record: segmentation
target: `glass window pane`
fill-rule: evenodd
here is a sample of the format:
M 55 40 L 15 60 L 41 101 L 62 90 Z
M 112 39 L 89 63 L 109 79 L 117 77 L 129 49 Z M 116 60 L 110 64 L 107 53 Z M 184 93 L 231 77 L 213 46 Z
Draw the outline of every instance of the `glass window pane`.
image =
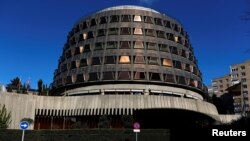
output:
M 164 31 L 157 31 L 157 37 L 161 38 L 165 38 L 165 34 Z
M 161 81 L 160 74 L 158 73 L 150 73 L 152 72 L 149 73 L 150 79 L 150 80 L 157 81 Z
M 116 64 L 116 56 L 105 56 L 105 64 Z
M 97 33 L 97 37 L 104 36 L 106 35 L 106 29 L 99 29 Z
M 118 77 L 119 80 L 130 80 L 130 72 L 128 71 L 120 71 Z
M 162 66 L 172 67 L 172 61 L 169 59 L 163 58 L 162 61 Z
M 158 57 L 148 57 L 148 64 L 153 65 L 159 65 L 158 62 Z
M 120 16 L 122 17 L 121 21 L 124 22 L 130 22 L 131 20 L 131 16 L 129 15 L 124 15 Z
M 146 31 L 145 35 L 148 36 L 153 36 L 154 38 L 155 34 L 153 29 L 145 29 L 145 33 Z
M 90 52 L 91 51 L 90 46 L 90 44 L 86 44 L 84 48 L 84 52 Z
M 144 48 L 143 43 L 142 41 L 135 41 L 134 44 L 134 48 Z
M 119 63 L 130 63 L 130 57 L 128 56 L 120 56 Z
M 134 59 L 134 63 L 137 64 L 145 64 L 145 61 L 144 56 L 135 56 Z
M 103 17 L 101 17 L 100 20 L 100 24 L 104 24 L 107 23 L 107 17 L 105 16 Z
M 137 80 L 145 80 L 146 78 L 145 72 L 135 72 L 134 75 L 134 79 Z
M 115 22 L 119 22 L 119 15 L 114 15 L 110 16 L 110 23 Z
M 137 22 L 141 22 L 141 16 L 134 16 L 134 21 Z
M 152 17 L 146 16 L 144 18 L 144 22 L 147 23 L 153 24 L 153 20 Z
M 123 49 L 129 49 L 130 47 L 130 41 L 121 41 L 120 44 L 120 48 Z
M 92 19 L 90 23 L 90 26 L 96 26 L 97 24 L 96 23 L 96 19 Z
M 162 26 L 162 20 L 159 18 L 155 18 L 155 24 L 158 25 Z
M 134 34 L 137 35 L 142 35 L 142 29 L 140 28 L 134 28 Z
M 116 41 L 110 41 L 108 42 L 107 43 L 107 47 L 105 48 L 110 49 L 116 49 L 118 44 L 117 43 Z
M 119 29 L 117 28 L 109 28 L 108 35 L 118 35 L 118 33 Z
M 87 33 L 87 39 L 95 38 L 94 37 L 94 35 L 93 31 L 91 31 Z
M 121 29 L 121 33 L 119 34 L 124 35 L 130 35 L 131 33 L 131 29 L 128 27 L 122 27 Z
M 84 67 L 87 66 L 87 59 L 81 59 L 80 63 L 80 67 Z
M 159 47 L 160 51 L 169 52 L 167 44 L 159 44 Z
M 93 57 L 92 60 L 92 65 L 100 65 L 101 63 L 101 61 L 99 57 Z
M 166 82 L 176 83 L 175 82 L 174 75 L 172 74 L 164 74 L 164 78 Z
M 104 45 L 104 43 L 100 42 L 96 43 L 95 44 L 95 50 L 102 50 Z
M 78 74 L 76 80 L 76 82 L 84 82 L 83 74 Z
M 94 81 L 99 80 L 99 74 L 96 72 L 91 72 L 93 73 L 89 73 L 89 81 Z
M 111 71 L 112 72 L 104 72 L 103 75 L 103 80 L 115 80 L 115 72 Z
M 156 43 L 148 42 L 147 45 L 147 49 L 152 50 L 156 50 Z

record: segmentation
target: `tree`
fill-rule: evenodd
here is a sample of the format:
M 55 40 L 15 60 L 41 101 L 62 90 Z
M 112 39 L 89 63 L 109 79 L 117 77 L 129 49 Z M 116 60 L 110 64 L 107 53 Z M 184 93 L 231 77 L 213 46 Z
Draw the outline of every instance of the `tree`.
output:
M 1 108 L 1 104 L 0 106 L 0 129 L 7 129 L 8 127 L 11 122 L 11 113 L 10 112 L 8 113 L 6 108 L 4 104 Z
M 30 125 L 34 123 L 34 120 L 30 118 L 24 118 L 19 122 L 25 121 L 29 123 Z
M 43 90 L 43 83 L 42 79 L 39 79 L 37 85 L 38 83 L 38 89 L 39 95 L 41 95 Z
M 22 87 L 21 83 L 21 79 L 19 77 L 15 77 L 17 78 L 12 79 L 10 83 L 8 84 L 7 85 L 7 91 L 9 92 L 13 92 L 13 90 L 17 90 L 17 92 L 20 92 L 20 88 Z

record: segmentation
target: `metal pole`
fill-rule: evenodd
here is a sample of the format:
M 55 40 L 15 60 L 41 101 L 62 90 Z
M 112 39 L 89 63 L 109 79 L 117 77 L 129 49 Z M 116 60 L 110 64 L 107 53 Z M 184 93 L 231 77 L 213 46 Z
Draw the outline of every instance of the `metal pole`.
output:
M 137 131 L 136 133 L 136 141 L 137 141 Z
M 25 130 L 23 130 L 22 135 L 22 141 L 24 141 L 24 134 Z

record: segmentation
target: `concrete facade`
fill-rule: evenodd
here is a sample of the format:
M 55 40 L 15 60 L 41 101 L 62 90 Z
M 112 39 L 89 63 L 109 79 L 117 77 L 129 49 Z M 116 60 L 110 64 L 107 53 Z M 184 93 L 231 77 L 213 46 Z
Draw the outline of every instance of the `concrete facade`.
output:
M 158 96 L 146 95 L 148 96 L 140 95 L 106 95 L 108 96 L 101 95 L 89 96 L 59 97 L 47 96 L 27 95 L 11 93 L 1 92 L 0 95 L 0 103 L 1 105 L 5 104 L 8 111 L 11 111 L 12 121 L 9 127 L 11 129 L 19 129 L 19 123 L 21 119 L 26 118 L 30 118 L 34 120 L 36 115 L 56 116 L 71 115 L 100 115 L 104 114 L 111 115 L 133 114 L 133 110 L 138 109 L 156 109 L 163 108 L 180 109 L 192 111 L 204 114 L 216 120 L 216 121 L 226 123 L 238 118 L 238 116 L 226 115 L 219 115 L 216 108 L 213 104 L 209 103 L 199 100 L 192 99 L 188 99 L 181 97 Z M 33 129 L 35 125 L 31 125 L 29 129 Z

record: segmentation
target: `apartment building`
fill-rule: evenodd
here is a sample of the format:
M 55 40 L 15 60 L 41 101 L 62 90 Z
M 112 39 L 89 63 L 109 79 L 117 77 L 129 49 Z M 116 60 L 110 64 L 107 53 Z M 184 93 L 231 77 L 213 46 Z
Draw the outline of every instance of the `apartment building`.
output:
M 210 92 L 214 94 L 218 97 L 219 97 L 225 93 L 227 92 L 226 89 L 231 86 L 232 86 L 231 80 L 231 76 L 232 75 L 228 74 L 226 75 L 225 75 L 221 77 L 216 78 L 212 80 L 212 87 L 210 91 Z

